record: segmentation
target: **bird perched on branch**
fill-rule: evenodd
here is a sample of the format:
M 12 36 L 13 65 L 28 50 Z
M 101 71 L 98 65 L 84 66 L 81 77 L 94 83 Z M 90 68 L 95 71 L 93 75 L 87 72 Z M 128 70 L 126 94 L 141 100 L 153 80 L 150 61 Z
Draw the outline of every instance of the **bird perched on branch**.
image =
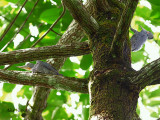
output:
M 48 63 L 37 60 L 36 63 L 36 64 L 31 63 L 27 63 L 23 66 L 18 66 L 18 67 L 23 69 L 32 71 L 34 73 L 48 74 L 55 75 L 62 75 L 60 74 L 59 74 L 57 70 L 49 64 Z M 29 120 L 28 119 L 30 112 L 27 108 L 27 107 L 26 107 L 26 111 L 22 114 L 24 118 L 25 119 Z M 34 95 L 35 97 L 38 93 L 37 89 L 34 89 Z M 25 106 L 28 106 L 29 104 L 32 109 L 32 106 L 27 102 L 27 105 Z M 40 118 L 41 116 L 40 120 L 41 120 L 43 119 L 41 115 Z M 46 92 L 44 88 L 43 91 L 44 92 Z M 34 96 L 33 101 L 35 101 L 34 98 L 35 98 Z
M 28 63 L 23 66 L 18 66 L 18 67 L 23 69 L 32 71 L 34 73 L 51 74 L 54 75 L 62 75 L 60 74 L 59 74 L 57 70 L 49 64 L 48 63 L 37 60 L 36 63 L 37 64 Z
M 142 27 L 140 26 L 142 28 L 141 32 L 136 31 L 135 29 L 131 28 L 131 25 L 130 28 L 134 33 L 134 34 L 131 38 L 131 50 L 133 51 L 137 51 L 141 49 L 143 45 L 146 41 L 148 39 L 153 39 L 153 34 L 151 32 L 147 31 Z

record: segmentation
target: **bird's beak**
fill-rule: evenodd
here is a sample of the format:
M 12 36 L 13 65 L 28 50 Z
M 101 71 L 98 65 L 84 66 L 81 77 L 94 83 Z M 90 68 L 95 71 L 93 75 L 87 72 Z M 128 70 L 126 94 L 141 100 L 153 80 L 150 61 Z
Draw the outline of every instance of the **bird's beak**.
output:
M 26 66 L 16 66 L 19 68 L 27 70 L 31 70 L 31 68 Z
M 154 37 L 152 36 L 154 35 L 149 32 L 147 32 L 148 36 L 148 39 L 153 39 Z

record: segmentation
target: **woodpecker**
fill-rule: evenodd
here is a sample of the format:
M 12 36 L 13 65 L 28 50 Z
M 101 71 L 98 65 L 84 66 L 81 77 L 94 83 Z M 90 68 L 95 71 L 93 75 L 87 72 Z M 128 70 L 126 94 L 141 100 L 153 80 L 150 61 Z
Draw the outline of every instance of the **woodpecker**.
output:
M 142 30 L 141 31 L 141 32 L 136 31 L 135 29 L 131 28 L 131 25 L 130 27 L 131 31 L 135 32 L 133 33 L 135 34 L 131 37 L 130 41 L 131 39 L 131 50 L 135 52 L 136 51 L 140 50 L 145 42 L 146 42 L 147 39 L 153 39 L 153 34 L 151 32 L 147 31 L 142 27 L 140 26 Z

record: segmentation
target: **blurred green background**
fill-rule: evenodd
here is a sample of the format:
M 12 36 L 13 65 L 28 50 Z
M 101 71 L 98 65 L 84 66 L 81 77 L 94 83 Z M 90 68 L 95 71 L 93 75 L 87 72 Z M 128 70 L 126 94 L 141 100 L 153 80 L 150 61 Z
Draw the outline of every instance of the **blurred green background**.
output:
M 140 25 L 145 28 L 145 29 L 154 33 L 154 39 L 147 41 L 141 50 L 137 52 L 132 52 L 132 67 L 137 70 L 141 69 L 144 66 L 154 60 L 160 57 L 160 2 L 157 0 L 140 0 L 132 21 L 131 26 L 139 31 L 141 30 Z M 38 4 L 23 28 L 13 41 L 3 52 L 16 50 L 17 49 L 21 49 L 30 48 L 33 43 L 44 34 L 46 30 L 50 27 L 63 11 L 60 0 L 40 0 Z M 50 95 L 48 101 L 47 107 L 43 113 L 43 117 L 47 120 L 88 120 L 89 112 L 89 98 L 88 94 L 73 93 L 65 91 L 52 90 Z M 22 120 L 22 114 L 24 113 L 27 100 L 31 98 L 33 89 L 32 86 L 27 86 L 17 85 L 6 83 L 0 83 L 0 120 L 10 120 L 11 118 L 14 120 Z M 156 120 L 160 115 L 160 86 L 158 85 L 147 87 L 141 91 L 140 96 L 137 107 L 137 112 L 143 120 Z M 93 66 L 92 57 L 90 54 L 88 55 L 68 58 L 63 66 L 60 71 L 64 76 L 82 78 L 87 78 Z M 0 37 L 6 28 L 9 24 L 14 18 L 20 9 L 25 0 L 0 0 Z M 20 26 L 21 26 L 37 0 L 29 0 L 18 17 L 15 23 L 7 34 L 4 38 L 0 43 L 0 50 L 4 47 L 6 43 L 10 41 Z M 59 33 L 63 34 L 72 20 L 73 19 L 67 9 L 65 14 L 55 27 L 52 29 Z M 61 37 L 53 32 L 49 32 L 45 37 L 36 47 L 47 46 L 56 44 Z M 25 63 L 20 63 L 12 66 L 8 70 L 23 70 L 15 67 Z M 130 31 L 130 38 L 134 33 Z M 4 68 L 4 66 L 0 66 L 0 70 Z M 87 38 L 84 38 L 83 41 L 87 40 Z

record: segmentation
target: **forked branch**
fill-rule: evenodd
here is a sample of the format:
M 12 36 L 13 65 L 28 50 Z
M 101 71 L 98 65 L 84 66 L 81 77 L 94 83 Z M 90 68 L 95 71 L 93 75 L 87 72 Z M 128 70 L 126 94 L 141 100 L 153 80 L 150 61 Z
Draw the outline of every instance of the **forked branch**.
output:
M 123 42 L 124 42 L 125 39 L 124 39 L 127 34 L 131 21 L 133 17 L 134 11 L 135 11 L 139 0 L 135 0 L 131 1 L 133 0 L 128 0 L 128 2 L 126 2 L 126 5 L 123 11 L 118 24 L 113 40 L 111 46 L 109 53 L 110 54 L 113 48 L 113 46 L 117 39 L 122 40 L 123 40 L 123 41 L 118 41 L 122 43 L 119 45 L 123 46 Z M 121 49 L 120 51 L 122 51 Z

